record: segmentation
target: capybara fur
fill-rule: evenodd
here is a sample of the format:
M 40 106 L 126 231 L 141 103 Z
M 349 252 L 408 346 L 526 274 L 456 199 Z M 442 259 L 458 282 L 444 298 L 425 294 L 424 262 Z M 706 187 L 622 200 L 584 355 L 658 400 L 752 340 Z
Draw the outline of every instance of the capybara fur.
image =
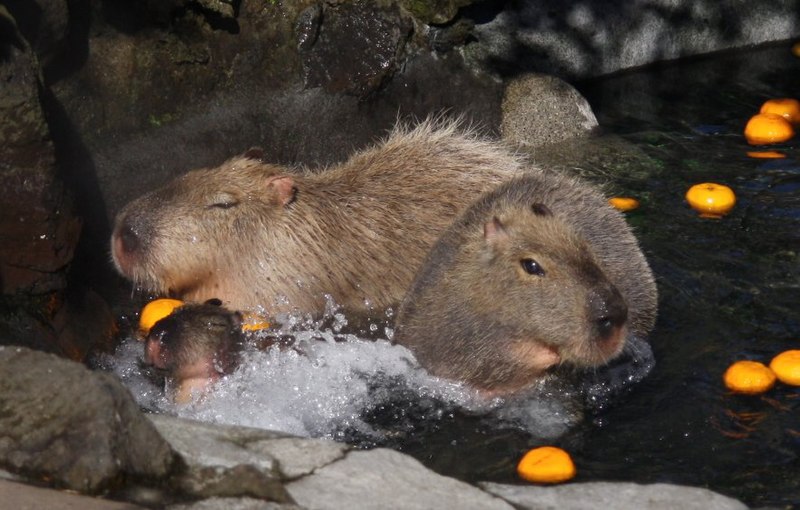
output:
M 556 364 L 590 367 L 604 364 L 620 353 L 629 334 L 644 338 L 654 325 L 657 308 L 657 290 L 650 268 L 623 216 L 608 205 L 602 194 L 587 183 L 558 173 L 541 171 L 515 178 L 478 199 L 437 241 L 399 309 L 394 341 L 409 348 L 422 366 L 436 376 L 462 382 L 488 395 L 508 395 L 534 385 Z
M 145 338 L 144 359 L 145 363 L 156 368 L 165 376 L 174 400 L 179 403 L 185 403 L 191 400 L 195 394 L 201 393 L 212 383 L 222 376 L 230 373 L 238 366 L 240 354 L 244 346 L 244 337 L 241 314 L 209 302 L 201 304 L 189 304 L 179 307 L 169 315 L 155 323 Z
M 321 170 L 291 169 L 261 161 L 251 152 L 232 159 L 218 167 L 194 170 L 128 204 L 117 216 L 111 244 L 114 263 L 119 272 L 140 288 L 196 302 L 219 296 L 226 306 L 239 310 L 263 309 L 268 315 L 295 311 L 320 315 L 330 299 L 347 310 L 363 312 L 381 311 L 400 303 L 427 253 L 442 231 L 477 197 L 518 173 L 523 163 L 500 143 L 487 141 L 453 123 L 429 120 L 413 128 L 398 126 L 382 143 L 357 153 L 342 164 Z

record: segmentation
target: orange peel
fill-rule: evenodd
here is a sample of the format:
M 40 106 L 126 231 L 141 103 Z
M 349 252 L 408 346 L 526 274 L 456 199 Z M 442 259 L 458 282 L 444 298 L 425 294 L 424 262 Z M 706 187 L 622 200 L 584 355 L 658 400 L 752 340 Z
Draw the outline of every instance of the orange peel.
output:
M 518 464 L 517 469 L 518 475 L 524 480 L 536 483 L 546 483 L 548 484 L 564 482 L 574 477 L 576 473 L 576 468 L 569 454 L 565 451 L 559 448 L 550 446 L 543 446 L 529 451 L 524 455 Z
M 762 363 L 754 361 L 742 360 L 734 363 L 727 369 L 723 376 L 724 382 L 727 388 L 737 393 L 750 394 L 757 394 L 765 392 L 772 388 L 776 381 L 776 374 L 768 367 Z
M 778 98 L 767 100 L 762 106 L 760 110 L 760 114 L 774 114 L 779 115 L 794 125 L 800 124 L 800 101 L 793 98 Z
M 731 211 L 736 202 L 736 196 L 732 189 L 725 185 L 713 183 L 702 183 L 691 186 L 685 196 L 689 205 L 703 217 L 715 218 L 719 218 Z
M 782 116 L 774 113 L 759 113 L 750 118 L 745 127 L 744 134 L 749 144 L 754 145 L 764 145 L 784 142 L 792 138 L 795 134 L 791 123 Z
M 242 331 L 257 331 L 269 328 L 270 324 L 264 317 L 259 314 L 255 313 L 243 313 L 242 318 Z
M 789 350 L 781 353 L 774 357 L 770 363 L 769 368 L 775 373 L 777 377 L 782 383 L 794 386 L 800 386 L 800 350 Z
M 185 304 L 182 300 L 164 298 L 152 300 L 144 306 L 140 314 L 139 325 L 139 330 L 143 335 L 147 335 L 154 324 L 165 317 L 171 314 L 177 308 Z
M 609 204 L 616 209 L 625 212 L 630 211 L 636 209 L 640 206 L 640 202 L 636 199 L 631 197 L 613 197 L 608 200 Z

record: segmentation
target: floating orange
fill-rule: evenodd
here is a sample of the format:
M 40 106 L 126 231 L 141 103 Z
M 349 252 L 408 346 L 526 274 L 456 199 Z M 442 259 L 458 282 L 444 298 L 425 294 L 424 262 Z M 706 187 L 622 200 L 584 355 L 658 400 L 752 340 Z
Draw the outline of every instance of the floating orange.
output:
M 638 208 L 640 204 L 638 200 L 634 198 L 628 197 L 613 197 L 608 200 L 609 204 L 616 209 L 624 212 L 633 210 Z
M 800 101 L 792 98 L 779 98 L 767 100 L 762 106 L 760 110 L 760 114 L 775 114 L 781 116 L 794 125 L 800 124 Z
M 780 152 L 776 151 L 747 151 L 747 156 L 758 159 L 781 159 L 786 157 L 786 155 Z
M 794 130 L 790 122 L 780 115 L 769 113 L 759 113 L 751 118 L 745 126 L 744 134 L 748 142 L 752 145 L 759 145 L 776 143 L 780 143 L 791 139 L 794 135 Z
M 520 477 L 527 481 L 538 483 L 560 483 L 568 480 L 574 477 L 576 473 L 576 468 L 571 458 L 567 452 L 559 448 L 550 446 L 546 446 L 529 450 L 520 461 L 517 467 L 517 472 Z
M 184 302 L 180 300 L 174 299 L 163 298 L 154 300 L 146 304 L 141 311 L 139 323 L 139 330 L 143 335 L 147 335 L 154 324 L 163 318 L 169 315 L 178 307 L 182 306 Z
M 722 184 L 710 183 L 701 183 L 693 186 L 687 191 L 685 198 L 691 207 L 700 213 L 701 217 L 719 218 L 728 213 L 734 206 L 736 202 L 736 198 L 732 189 Z
M 745 360 L 733 363 L 724 373 L 723 378 L 726 387 L 735 392 L 747 394 L 756 394 L 766 392 L 774 386 L 776 379 L 776 375 L 770 368 L 759 362 Z
M 796 386 L 800 386 L 800 350 L 788 350 L 777 355 L 770 363 L 770 367 L 780 381 L 786 384 Z
M 800 42 L 798 42 L 794 44 L 792 48 L 792 52 L 795 56 L 800 57 Z

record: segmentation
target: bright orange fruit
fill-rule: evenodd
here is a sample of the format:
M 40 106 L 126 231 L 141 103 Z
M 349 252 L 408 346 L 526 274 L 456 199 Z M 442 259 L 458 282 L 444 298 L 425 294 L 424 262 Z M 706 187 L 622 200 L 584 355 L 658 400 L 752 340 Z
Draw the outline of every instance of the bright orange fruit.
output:
M 794 130 L 791 123 L 782 116 L 777 114 L 769 113 L 759 113 L 751 118 L 745 126 L 744 134 L 748 142 L 752 145 L 761 145 L 785 142 L 794 136 Z
M 779 354 L 773 358 L 769 365 L 772 370 L 780 381 L 786 384 L 796 386 L 800 386 L 800 350 L 789 350 Z
M 520 461 L 517 467 L 518 475 L 522 478 L 527 481 L 538 483 L 560 483 L 568 480 L 574 477 L 576 473 L 576 468 L 571 458 L 567 452 L 559 448 L 550 446 L 546 446 L 529 450 Z
M 175 299 L 162 298 L 151 301 L 144 306 L 140 314 L 139 325 L 139 330 L 143 335 L 147 335 L 154 324 L 163 318 L 169 315 L 178 307 L 182 306 L 185 302 Z
M 767 100 L 760 109 L 760 114 L 775 114 L 781 116 L 794 125 L 800 124 L 800 101 L 792 98 L 779 98 Z
M 747 394 L 756 394 L 766 392 L 774 386 L 776 379 L 776 375 L 770 368 L 759 362 L 745 360 L 733 363 L 724 373 L 723 378 L 726 387 L 735 392 Z
M 702 217 L 719 218 L 731 211 L 736 202 L 736 197 L 732 189 L 722 184 L 710 183 L 700 183 L 692 186 L 687 192 L 685 197 L 690 206 L 698 212 Z
M 639 207 L 640 203 L 637 199 L 629 197 L 613 197 L 608 200 L 609 204 L 616 209 L 624 212 L 633 210 Z

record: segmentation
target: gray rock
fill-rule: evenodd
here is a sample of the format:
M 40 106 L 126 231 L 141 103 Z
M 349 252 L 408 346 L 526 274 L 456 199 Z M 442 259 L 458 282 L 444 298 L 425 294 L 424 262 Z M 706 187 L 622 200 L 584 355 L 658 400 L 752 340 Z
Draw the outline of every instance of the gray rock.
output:
M 466 483 L 439 475 L 429 470 L 416 460 L 401 453 L 385 449 L 349 452 L 344 459 L 317 470 L 314 474 L 287 484 L 287 491 L 298 504 L 309 509 L 384 509 L 388 508 L 413 509 L 453 508 L 490 510 L 497 509 L 512 510 L 510 505 Z
M 349 447 L 331 441 L 291 437 L 281 433 L 245 427 L 210 424 L 162 415 L 150 415 L 151 420 L 162 435 L 178 453 L 186 466 L 174 482 L 179 489 L 193 496 L 240 496 L 251 495 L 283 502 L 288 500 L 280 482 L 309 474 L 343 457 Z
M 50 479 L 55 484 L 78 491 L 98 492 L 112 487 L 125 476 L 148 478 L 162 478 L 168 474 L 173 460 L 172 451 L 148 420 L 143 417 L 128 390 L 110 374 L 92 372 L 80 364 L 20 347 L 0 347 L 0 467 L 38 479 Z
M 697 2 L 690 0 L 637 0 L 619 3 L 591 0 L 564 2 L 556 0 L 505 2 L 507 8 L 488 22 L 477 25 L 473 34 L 480 43 L 466 46 L 478 65 L 506 69 L 526 68 L 577 78 L 596 76 L 650 63 L 773 41 L 787 40 L 800 35 L 800 25 L 797 21 L 800 5 L 797 0 L 755 3 L 738 0 L 725 0 L 717 2 Z
M 663 484 L 642 485 L 633 483 L 592 482 L 588 483 L 574 483 L 551 487 L 506 485 L 491 483 L 478 484 L 485 490 L 508 501 L 517 508 L 529 510 L 583 510 L 587 508 L 612 508 L 616 510 L 672 510 L 678 508 L 684 510 L 747 510 L 746 506 L 739 501 L 702 488 Z
M 192 503 L 172 505 L 168 506 L 166 510 L 301 510 L 301 507 L 290 504 L 282 504 L 251 498 L 210 498 Z
M 536 146 L 546 145 L 587 135 L 598 126 L 597 120 L 585 98 L 569 84 L 553 76 L 534 74 L 526 74 L 512 80 L 507 84 L 503 98 L 501 131 L 504 139 L 514 144 Z
M 36 487 L 0 480 L 0 493 L 3 497 L 0 501 L 0 507 L 5 509 L 28 510 L 36 509 L 59 510 L 144 510 L 144 508 L 133 504 L 113 501 L 73 494 L 61 491 Z

